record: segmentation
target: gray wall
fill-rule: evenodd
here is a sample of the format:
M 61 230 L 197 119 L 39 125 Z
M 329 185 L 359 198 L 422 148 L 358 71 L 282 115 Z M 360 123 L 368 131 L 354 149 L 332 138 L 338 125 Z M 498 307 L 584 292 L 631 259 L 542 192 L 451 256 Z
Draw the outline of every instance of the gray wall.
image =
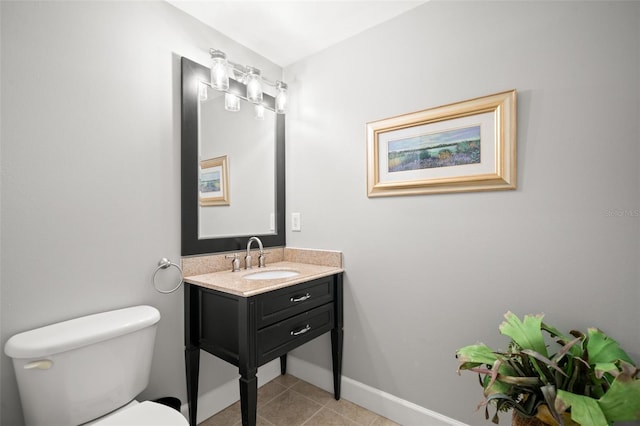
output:
M 182 290 L 165 297 L 151 288 L 151 276 L 160 258 L 180 259 L 180 55 L 207 64 L 209 46 L 227 51 L 236 62 L 254 64 L 269 76 L 280 78 L 281 69 L 164 2 L 1 2 L 2 184 L 1 345 L 14 333 L 77 316 L 137 304 L 151 304 L 161 311 L 151 383 L 144 397 L 174 395 L 185 400 L 182 319 Z M 17 426 L 23 422 L 11 361 L 1 354 L 2 425 Z M 203 393 L 238 376 L 234 368 L 204 354 Z M 159 275 L 167 289 L 177 277 L 170 271 Z M 216 376 L 205 373 L 215 368 Z
M 640 289 L 638 273 L 640 232 L 639 153 L 640 2 L 431 2 L 285 69 L 292 96 L 292 109 L 288 117 L 287 170 L 288 211 L 302 213 L 302 232 L 288 234 L 289 246 L 339 249 L 344 251 L 346 285 L 344 375 L 469 424 L 483 423 L 483 413 L 474 411 L 482 396 L 474 374 L 456 375 L 455 349 L 481 340 L 488 344 L 505 345 L 496 328 L 508 309 L 520 315 L 544 312 L 548 321 L 564 329 L 598 326 L 611 334 L 640 363 Z M 366 195 L 366 122 L 503 91 L 518 89 L 518 187 L 517 191 L 436 195 L 369 199 Z M 299 349 L 296 355 L 328 368 L 330 364 L 325 339 Z

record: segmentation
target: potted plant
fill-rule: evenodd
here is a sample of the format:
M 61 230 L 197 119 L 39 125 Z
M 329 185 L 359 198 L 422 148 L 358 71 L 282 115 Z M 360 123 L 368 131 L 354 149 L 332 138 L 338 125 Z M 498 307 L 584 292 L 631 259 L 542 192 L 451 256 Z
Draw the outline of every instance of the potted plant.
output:
M 562 425 L 605 426 L 614 422 L 640 419 L 640 381 L 637 368 L 632 360 L 619 346 L 617 342 L 596 328 L 589 328 L 586 334 L 576 331 L 566 335 L 542 321 L 544 315 L 526 315 L 522 321 L 514 313 L 506 312 L 504 321 L 499 327 L 500 332 L 511 339 L 505 351 L 496 351 L 483 344 L 470 345 L 460 349 L 455 353 L 459 363 L 458 374 L 462 369 L 478 373 L 485 399 L 478 407 L 485 406 L 485 418 L 489 419 L 488 405 L 495 405 L 496 410 L 492 420 L 496 425 L 499 421 L 498 413 L 513 409 L 513 425 Z

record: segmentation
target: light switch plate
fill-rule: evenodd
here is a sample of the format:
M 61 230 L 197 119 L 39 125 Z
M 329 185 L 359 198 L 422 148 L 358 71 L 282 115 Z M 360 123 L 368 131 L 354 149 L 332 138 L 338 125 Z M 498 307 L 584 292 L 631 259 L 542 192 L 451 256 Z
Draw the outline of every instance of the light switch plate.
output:
M 292 231 L 297 231 L 297 232 L 301 231 L 301 218 L 300 213 L 292 213 L 291 219 L 292 219 L 291 223 L 291 227 Z

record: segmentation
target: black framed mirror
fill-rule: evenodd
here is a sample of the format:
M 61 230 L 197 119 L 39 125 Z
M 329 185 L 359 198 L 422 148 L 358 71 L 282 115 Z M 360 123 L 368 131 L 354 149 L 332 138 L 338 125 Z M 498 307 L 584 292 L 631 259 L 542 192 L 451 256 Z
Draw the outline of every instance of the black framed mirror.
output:
M 273 141 L 275 171 L 273 190 L 274 203 L 273 220 L 273 231 L 257 235 L 249 233 L 237 232 L 237 235 L 226 236 L 224 230 L 220 230 L 221 236 L 210 237 L 202 236 L 200 232 L 200 176 L 199 167 L 200 163 L 199 134 L 199 89 L 202 82 L 210 83 L 210 69 L 202 65 L 183 57 L 181 61 L 181 228 L 181 252 L 183 256 L 241 250 L 245 248 L 248 240 L 252 236 L 258 236 L 265 247 L 285 246 L 285 114 L 275 114 Z M 243 99 L 247 86 L 230 78 L 230 92 Z M 275 100 L 273 96 L 263 93 L 263 103 L 267 109 L 274 110 Z M 260 185 L 260 181 L 254 181 L 253 185 Z M 247 147 L 248 153 L 252 147 Z

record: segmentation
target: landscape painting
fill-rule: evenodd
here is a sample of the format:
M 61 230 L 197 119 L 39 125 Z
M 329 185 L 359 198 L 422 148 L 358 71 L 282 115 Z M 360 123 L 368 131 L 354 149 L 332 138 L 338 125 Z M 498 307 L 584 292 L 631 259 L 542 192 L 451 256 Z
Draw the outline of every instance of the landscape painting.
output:
M 200 161 L 199 175 L 198 179 L 199 201 L 201 206 L 211 206 L 230 205 L 229 190 L 229 177 L 227 163 L 227 156 L 214 158 Z
M 516 96 L 516 89 L 368 122 L 367 127 L 367 197 L 382 197 L 403 195 L 434 194 L 498 190 L 512 190 L 516 188 Z
M 421 135 L 388 142 L 388 172 L 395 172 L 472 164 L 481 163 L 481 154 L 480 125 Z
M 220 192 L 221 186 L 221 175 L 220 170 L 211 170 L 213 171 L 202 172 L 200 176 L 199 189 L 201 193 L 205 193 Z

